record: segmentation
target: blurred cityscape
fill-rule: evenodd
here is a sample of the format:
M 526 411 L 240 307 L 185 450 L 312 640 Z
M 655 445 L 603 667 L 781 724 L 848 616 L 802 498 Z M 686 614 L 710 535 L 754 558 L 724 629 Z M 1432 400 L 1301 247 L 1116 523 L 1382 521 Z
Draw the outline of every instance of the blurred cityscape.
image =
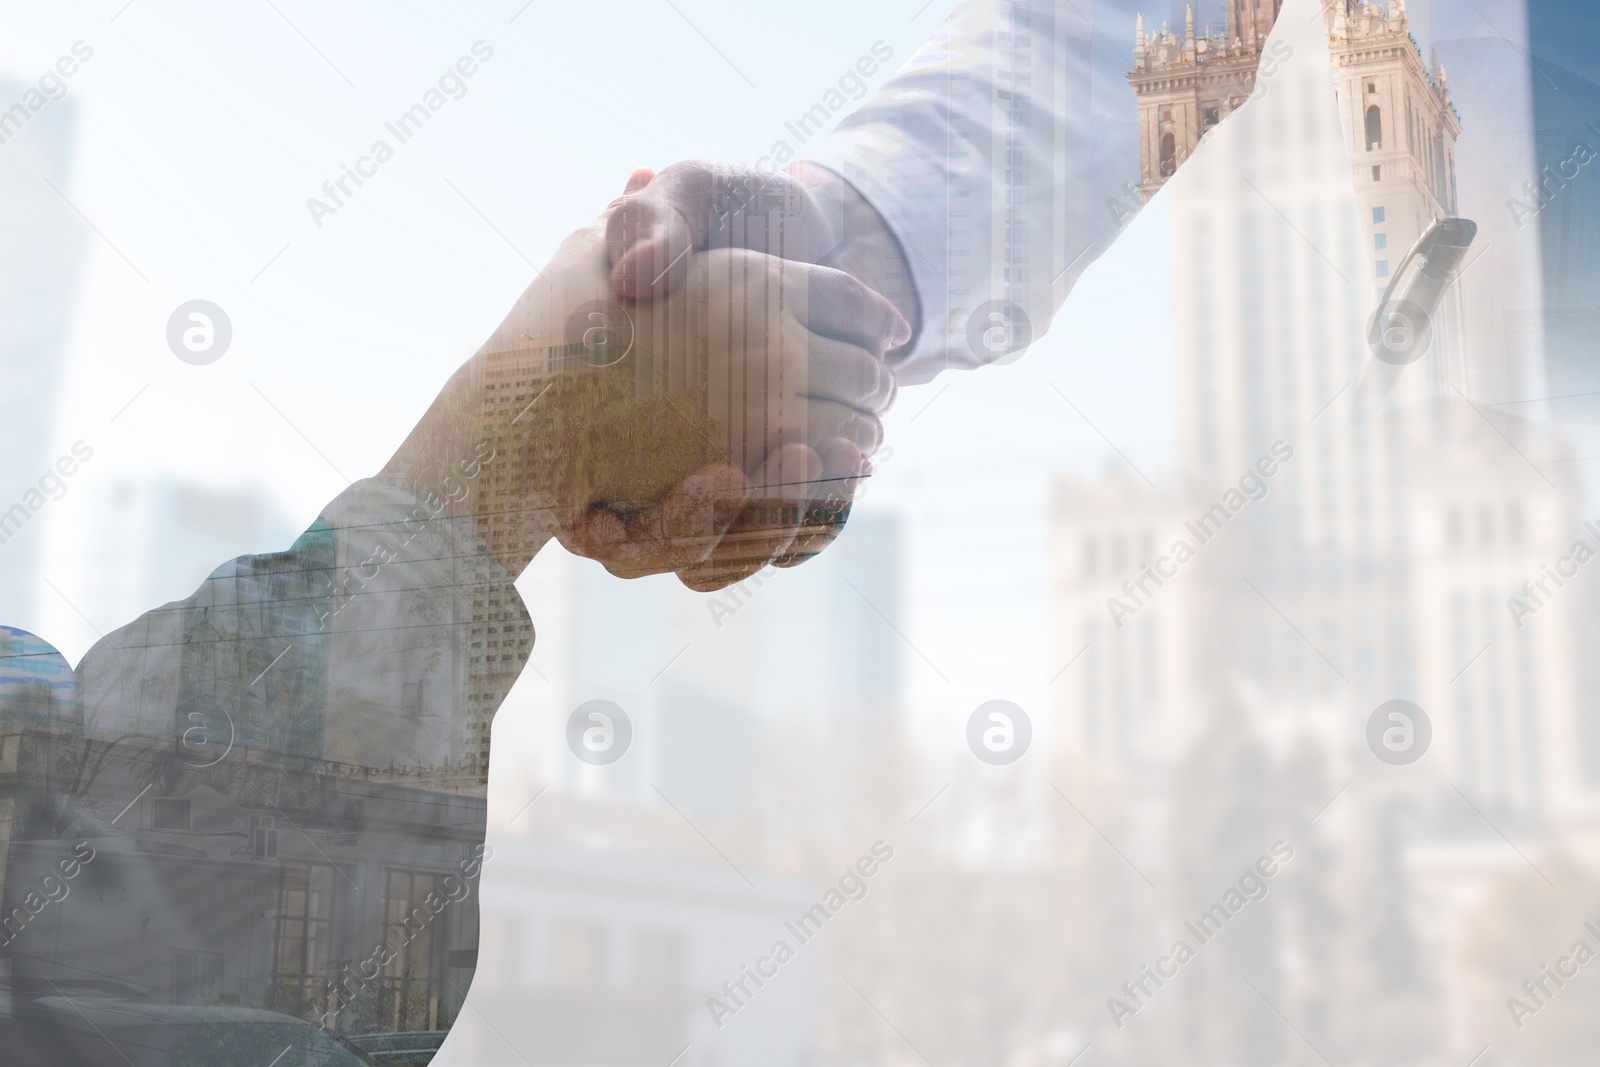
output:
M 687 626 L 630 599 L 610 615 L 605 588 L 572 588 L 572 701 L 600 693 L 653 717 L 654 745 L 626 770 L 563 783 L 535 809 L 522 889 L 486 902 L 484 1009 L 504 1033 L 478 1032 L 469 1053 L 488 1062 L 624 1062 L 606 1037 L 651 958 L 640 931 L 671 930 L 685 1016 L 649 1051 L 664 1062 L 1070 1064 L 1083 1054 L 1112 1063 L 1345 1064 L 1585 1063 L 1596 1026 L 1580 989 L 1561 999 L 1522 990 L 1600 915 L 1600 724 L 1586 702 L 1594 671 L 1581 645 L 1600 617 L 1593 584 L 1535 585 L 1537 619 L 1507 604 L 1588 543 L 1581 457 L 1551 417 L 1587 421 L 1591 405 L 1561 401 L 1589 366 L 1571 324 L 1593 313 L 1593 245 L 1566 237 L 1595 224 L 1587 185 L 1552 205 L 1538 227 L 1519 227 L 1504 194 L 1582 131 L 1532 118 L 1551 104 L 1510 42 L 1475 39 L 1419 45 L 1403 3 L 1325 6 L 1336 93 L 1262 60 L 1277 4 L 1234 0 L 1218 24 L 1134 35 L 1141 198 L 1163 188 L 1228 113 L 1254 100 L 1260 114 L 1167 189 L 1174 264 L 1175 350 L 1178 471 L 1159 486 L 1119 461 L 1100 480 L 1059 479 L 1052 531 L 1052 662 L 1068 664 L 1056 693 L 1045 776 L 978 788 L 1002 824 L 1043 809 L 1048 832 L 1015 857 L 967 847 L 961 815 L 919 808 L 942 791 L 887 676 L 865 700 L 869 675 L 907 657 L 895 594 L 861 584 L 895 572 L 899 533 L 862 516 L 801 582 L 756 590 L 728 627 L 741 649 L 708 678 L 685 666 L 640 692 L 607 687 L 609 657 L 669 663 Z M 1480 224 L 1466 273 L 1435 316 L 1431 352 L 1361 410 L 1348 397 L 1371 371 L 1366 319 L 1429 222 L 1457 214 Z M 818 954 L 719 1030 L 708 1007 L 845 868 L 880 836 L 897 850 L 861 912 L 842 911 Z M 1184 930 L 1278 842 L 1293 850 L 1260 910 L 1236 919 L 1211 950 Z M 1389 699 L 1412 700 L 1432 723 L 1425 759 L 1391 767 L 1368 745 L 1367 718 Z M 1046 93 L 1049 62 L 1028 63 L 1028 41 L 1051 23 L 1036 10 L 1014 20 L 1000 61 Z M 850 636 L 803 667 L 762 652 L 765 633 Z M 567 850 L 638 859 L 649 892 L 588 860 L 566 880 L 547 867 Z M 590 1043 L 548 1021 L 515 1030 L 507 1023 L 534 996 L 590 1005 L 568 1017 Z M 722 892 L 677 915 L 664 906 L 695 856 Z M 1148 972 L 1180 940 L 1201 951 L 1166 988 Z M 1591 282 L 1579 297 L 1540 283 L 1541 272 Z M 1364 247 L 1338 238 L 1338 214 L 1358 214 Z M 1291 58 L 1304 35 L 1285 34 L 1273 56 Z M 1537 1010 L 1519 1029 L 1509 996 Z M 1566 71 L 1562 91 L 1595 91 Z M 992 291 L 1027 278 L 1009 266 Z
M 1048 585 L 1053 704 L 1034 710 L 1037 748 L 1012 769 L 931 760 L 909 704 L 908 520 L 867 500 L 833 548 L 805 566 L 692 600 L 655 581 L 621 584 L 585 562 L 554 567 L 538 638 L 554 705 L 611 699 L 633 718 L 633 749 L 612 766 L 497 746 L 494 757 L 547 784 L 520 809 L 492 816 L 483 899 L 412 941 L 395 924 L 457 868 L 482 804 L 489 717 L 509 682 L 481 661 L 522 616 L 488 597 L 425 658 L 373 673 L 407 737 L 300 738 L 307 756 L 343 768 L 328 796 L 248 804 L 214 780 L 123 766 L 131 807 L 73 814 L 104 853 L 80 900 L 127 911 L 125 944 L 84 944 L 75 966 L 135 995 L 149 959 L 169 960 L 171 1001 L 259 1005 L 314 1020 L 330 1009 L 319 977 L 354 946 L 326 941 L 334 916 L 360 912 L 363 932 L 408 946 L 364 1011 L 393 1030 L 457 1030 L 438 1063 L 592 1065 L 1279 1065 L 1590 1064 L 1599 1029 L 1589 988 L 1524 987 L 1600 921 L 1600 720 L 1590 706 L 1600 595 L 1583 563 L 1598 553 L 1579 444 L 1557 421 L 1590 422 L 1598 193 L 1577 183 L 1524 224 L 1505 199 L 1600 114 L 1600 86 L 1558 67 L 1543 88 L 1508 40 L 1416 42 L 1405 2 L 1325 5 L 1323 23 L 1268 37 L 1278 0 L 1228 0 L 1220 22 L 1129 26 L 1128 109 L 1107 157 L 1137 158 L 1137 198 L 1170 204 L 1172 303 L 1177 464 L 1155 484 L 1125 461 L 1096 478 L 1054 477 Z M 1367 319 L 1429 221 L 1458 214 L 1480 224 L 1467 271 L 1435 317 L 1429 355 L 1396 377 L 1374 375 Z M 117 486 L 100 510 L 118 516 L 117 537 L 147 538 L 151 572 L 284 524 L 260 502 L 168 482 Z M 1047 3 L 1004 4 L 1006 92 L 1051 93 Z M 27 635 L 7 630 L 5 686 L 59 712 L 68 668 Z M 1390 699 L 1414 701 L 1432 725 L 1422 759 L 1393 766 L 1369 743 L 1368 717 Z M 149 899 L 229 898 L 199 923 L 141 912 L 141 887 L 118 878 L 122 850 L 168 879 Z M 265 732 L 277 708 L 341 699 L 315 667 L 275 677 L 248 723 Z M 1270 855 L 1278 871 L 1202 938 L 1188 928 Z M 1042 283 L 1016 264 L 1026 240 L 996 226 L 995 294 Z M 1314 33 L 1326 36 L 1337 92 L 1288 62 Z M 30 883 L 70 850 L 62 837 L 11 847 Z M 153 586 L 121 571 L 95 577 L 132 618 Z M 264 619 L 237 672 L 267 667 L 283 618 Z M 381 754 L 425 752 L 425 774 L 396 775 Z M 421 846 L 401 832 L 425 805 L 438 833 Z M 28 770 L 0 745 L 0 783 L 10 790 Z M 679 657 L 709 627 L 717 656 Z M 654 678 L 622 674 L 618 662 L 662 664 Z M 83 774 L 93 747 L 48 773 Z M 1017 847 L 975 844 L 992 823 Z M 821 901 L 821 937 L 797 935 Z M 781 941 L 794 959 L 762 971 Z M 1359 216 L 1359 245 L 1336 221 Z M 119 728 L 93 725 L 109 752 Z M 1220 124 L 1243 106 L 1258 122 Z

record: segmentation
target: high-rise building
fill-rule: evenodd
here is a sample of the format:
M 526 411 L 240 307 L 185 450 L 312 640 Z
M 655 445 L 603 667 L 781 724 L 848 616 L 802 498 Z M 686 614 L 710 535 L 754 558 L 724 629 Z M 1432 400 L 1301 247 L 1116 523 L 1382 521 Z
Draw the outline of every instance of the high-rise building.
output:
M 0 320 L 0 360 L 7 386 L 0 398 L 0 452 L 7 460 L 0 472 L 0 498 L 15 517 L 16 504 L 64 449 L 57 449 L 50 422 L 65 364 L 62 358 L 89 230 L 52 187 L 69 188 L 78 117 L 74 99 L 58 100 L 19 129 L 13 121 L 0 127 L 0 179 L 7 192 L 0 204 L 0 222 L 11 254 L 0 268 L 0 300 L 9 311 Z M 43 527 L 36 522 L 21 531 L 0 521 L 0 605 L 8 622 L 26 618 L 39 582 L 37 572 L 44 553 Z M 0 99 L 16 101 L 29 86 L 0 80 Z
M 1593 827 L 1592 728 L 1582 706 L 1582 634 L 1594 622 L 1593 594 L 1572 578 L 1577 542 L 1600 543 L 1584 523 L 1571 450 L 1539 416 L 1544 355 L 1534 320 L 1555 258 L 1540 253 L 1532 212 L 1583 211 L 1554 184 L 1509 214 L 1505 197 L 1536 171 L 1519 76 L 1537 78 L 1513 42 L 1448 41 L 1457 90 L 1413 38 L 1405 2 L 1325 5 L 1323 22 L 1287 10 L 1268 38 L 1250 35 L 1251 6 L 1229 0 L 1224 28 L 1136 34 L 1142 198 L 1158 200 L 1170 243 L 1171 309 L 1177 476 L 1154 488 L 1120 470 L 1090 484 L 1064 480 L 1057 494 L 1055 660 L 1072 664 L 1057 687 L 1063 779 L 1104 784 L 1102 811 L 1140 830 L 1119 841 L 1158 885 L 1183 881 L 1185 852 L 1207 802 L 1223 814 L 1204 833 L 1206 856 L 1248 847 L 1249 810 L 1290 807 L 1273 789 L 1310 792 L 1293 830 L 1329 856 L 1324 884 L 1358 905 L 1339 920 L 1374 949 L 1347 950 L 1310 930 L 1315 901 L 1297 900 L 1273 933 L 1291 967 L 1265 995 L 1288 1017 L 1317 1019 L 1307 1039 L 1337 1057 L 1341 1016 L 1395 1047 L 1423 1042 L 1464 1061 L 1480 1048 L 1463 960 L 1479 929 L 1473 909 L 1495 883 L 1584 844 Z M 1349 399 L 1373 368 L 1367 324 L 1419 234 L 1442 216 L 1470 217 L 1480 229 L 1463 274 L 1439 308 L 1427 354 L 1400 372 L 1384 409 L 1358 409 Z M 1365 734 L 1370 715 L 1395 697 L 1415 702 L 1431 720 L 1432 745 L 1415 765 L 1386 767 Z M 1223 1053 L 1209 1022 L 1223 1016 L 1199 989 L 1187 993 L 1219 1060 L 1269 1062 Z M 1538 159 L 1572 159 L 1573 119 Z
M 1370 371 L 1367 320 L 1411 244 L 1433 220 L 1459 212 L 1454 145 L 1462 129 L 1442 66 L 1424 62 L 1404 5 L 1334 4 L 1324 14 L 1334 93 L 1293 57 L 1316 44 L 1297 33 L 1254 33 L 1276 10 L 1229 0 L 1225 25 L 1197 34 L 1191 14 L 1184 34 L 1136 32 L 1136 68 L 1128 76 L 1139 98 L 1142 194 L 1147 200 L 1213 139 L 1221 148 L 1167 189 L 1173 267 L 1174 367 L 1178 453 L 1174 483 L 1154 490 L 1128 478 L 1062 488 L 1058 525 L 1057 651 L 1063 663 L 1083 651 L 1065 695 L 1064 757 L 1077 764 L 1158 772 L 1180 751 L 1195 707 L 1246 698 L 1269 710 L 1342 720 L 1391 696 L 1418 700 L 1437 718 L 1440 755 L 1451 778 L 1502 810 L 1552 811 L 1580 802 L 1574 669 L 1562 658 L 1573 633 L 1563 614 L 1534 645 L 1507 612 L 1507 597 L 1581 533 L 1575 491 L 1545 476 L 1563 451 L 1552 435 L 1476 407 L 1477 393 L 1537 379 L 1538 349 L 1518 345 L 1489 268 L 1474 277 L 1472 315 L 1498 321 L 1499 329 L 1464 331 L 1459 285 L 1440 308 L 1427 357 L 1406 370 L 1402 393 L 1431 403 L 1363 422 L 1337 401 Z M 1255 119 L 1212 130 L 1247 99 L 1254 101 Z M 1484 211 L 1485 249 L 1510 229 Z M 1506 472 L 1491 492 L 1479 476 L 1488 464 Z M 1533 670 L 1539 656 L 1563 665 Z

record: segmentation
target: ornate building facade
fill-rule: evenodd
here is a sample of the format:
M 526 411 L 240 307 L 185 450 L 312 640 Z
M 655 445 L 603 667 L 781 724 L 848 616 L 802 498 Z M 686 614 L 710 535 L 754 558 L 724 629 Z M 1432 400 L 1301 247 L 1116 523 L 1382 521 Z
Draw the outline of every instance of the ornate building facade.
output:
M 1385 10 L 1372 3 L 1337 0 L 1324 9 L 1340 107 L 1364 215 L 1381 206 L 1386 217 L 1371 224 L 1388 239 L 1374 250 L 1407 249 L 1430 221 L 1456 212 L 1454 145 L 1461 131 L 1444 68 L 1435 60 L 1426 61 L 1412 33 L 1404 0 L 1397 0 Z M 1256 92 L 1258 79 L 1268 81 L 1293 53 L 1286 41 L 1269 47 L 1267 39 L 1283 0 L 1228 0 L 1225 22 L 1197 31 L 1192 5 L 1188 9 L 1181 39 L 1164 24 L 1159 33 L 1147 33 L 1141 14 L 1135 27 L 1134 68 L 1127 77 L 1139 100 L 1140 194 L 1146 203 L 1193 153 L 1207 134 Z
M 1171 476 L 1150 486 L 1120 467 L 1098 480 L 1062 479 L 1056 495 L 1053 623 L 1061 675 L 1057 777 L 1102 800 L 1096 816 L 1155 885 L 1182 883 L 1186 840 L 1204 835 L 1206 855 L 1251 847 L 1250 808 L 1277 787 L 1270 809 L 1300 811 L 1294 831 L 1339 899 L 1386 902 L 1356 907 L 1289 899 L 1257 952 L 1297 961 L 1270 995 L 1287 1017 L 1314 1019 L 1306 1039 L 1338 1060 L 1356 1029 L 1425 1063 L 1466 1062 L 1486 1041 L 1501 975 L 1454 964 L 1481 950 L 1480 916 L 1501 886 L 1529 869 L 1509 840 L 1541 867 L 1566 850 L 1594 862 L 1598 766 L 1578 663 L 1596 610 L 1592 592 L 1576 587 L 1537 622 L 1509 617 L 1506 598 L 1584 538 L 1584 503 L 1561 431 L 1494 410 L 1494 400 L 1536 396 L 1543 355 L 1511 327 L 1534 287 L 1525 235 L 1501 214 L 1502 184 L 1485 179 L 1517 146 L 1484 128 L 1526 129 L 1511 106 L 1486 107 L 1482 77 L 1519 61 L 1512 44 L 1475 68 L 1458 41 L 1451 56 L 1470 121 L 1458 198 L 1455 157 L 1460 127 L 1445 71 L 1413 40 L 1404 0 L 1381 7 L 1335 0 L 1321 26 L 1290 11 L 1270 41 L 1245 0 L 1229 0 L 1226 24 L 1147 34 L 1140 22 L 1130 83 L 1138 98 L 1141 197 L 1148 202 L 1197 150 L 1210 154 L 1159 202 L 1171 273 L 1148 297 L 1169 303 L 1175 443 Z M 1356 417 L 1345 400 L 1373 362 L 1365 336 L 1375 302 L 1400 274 L 1401 258 L 1433 219 L 1465 214 L 1482 227 L 1463 274 L 1437 313 L 1432 348 L 1405 372 L 1401 399 L 1379 417 Z M 1431 749 L 1401 774 L 1362 735 L 1373 714 L 1390 698 L 1411 700 L 1431 718 Z M 1185 1039 L 1182 1055 L 1204 1046 L 1220 1062 L 1283 1062 L 1210 1024 L 1230 1017 L 1227 995 L 1193 987 L 1180 993 L 1209 1028 Z M 1205 798 L 1183 791 L 1195 765 L 1226 769 L 1248 785 L 1201 834 Z M 1256 106 L 1202 149 L 1202 140 L 1248 97 Z
M 1283 0 L 1229 0 L 1225 24 L 1207 26 L 1205 33 L 1197 35 L 1193 6 L 1187 8 L 1183 38 L 1176 36 L 1164 22 L 1160 32 L 1147 34 L 1141 13 L 1136 24 L 1134 52 L 1135 69 L 1127 76 L 1139 99 L 1141 169 L 1139 193 L 1146 203 L 1198 146 L 1202 138 L 1250 96 L 1260 69 L 1268 73 L 1272 68 L 1263 62 L 1267 37 Z

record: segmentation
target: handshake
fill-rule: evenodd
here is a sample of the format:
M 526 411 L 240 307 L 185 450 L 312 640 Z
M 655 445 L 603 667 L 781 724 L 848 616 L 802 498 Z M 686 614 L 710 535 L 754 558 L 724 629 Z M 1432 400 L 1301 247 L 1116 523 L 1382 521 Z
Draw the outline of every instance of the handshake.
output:
M 673 571 L 690 588 L 710 591 L 741 580 L 768 564 L 792 566 L 821 551 L 843 528 L 858 481 L 867 476 L 896 387 L 884 357 L 911 341 L 917 312 L 882 295 L 886 277 L 907 275 L 899 248 L 881 217 L 841 177 L 801 164 L 782 174 L 689 161 L 656 174 L 638 169 L 599 220 L 569 236 L 482 348 L 455 373 L 385 469 L 442 496 L 457 515 L 469 519 L 491 552 L 515 577 L 551 536 L 624 578 Z

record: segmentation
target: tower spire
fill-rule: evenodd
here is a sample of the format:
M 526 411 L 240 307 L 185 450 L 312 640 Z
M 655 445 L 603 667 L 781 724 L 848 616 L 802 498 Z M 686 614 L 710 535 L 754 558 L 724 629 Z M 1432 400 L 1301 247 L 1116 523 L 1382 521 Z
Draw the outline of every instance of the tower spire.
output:
M 1192 4 L 1186 6 L 1185 43 L 1186 47 L 1193 47 L 1195 39 L 1195 29 L 1193 9 Z

